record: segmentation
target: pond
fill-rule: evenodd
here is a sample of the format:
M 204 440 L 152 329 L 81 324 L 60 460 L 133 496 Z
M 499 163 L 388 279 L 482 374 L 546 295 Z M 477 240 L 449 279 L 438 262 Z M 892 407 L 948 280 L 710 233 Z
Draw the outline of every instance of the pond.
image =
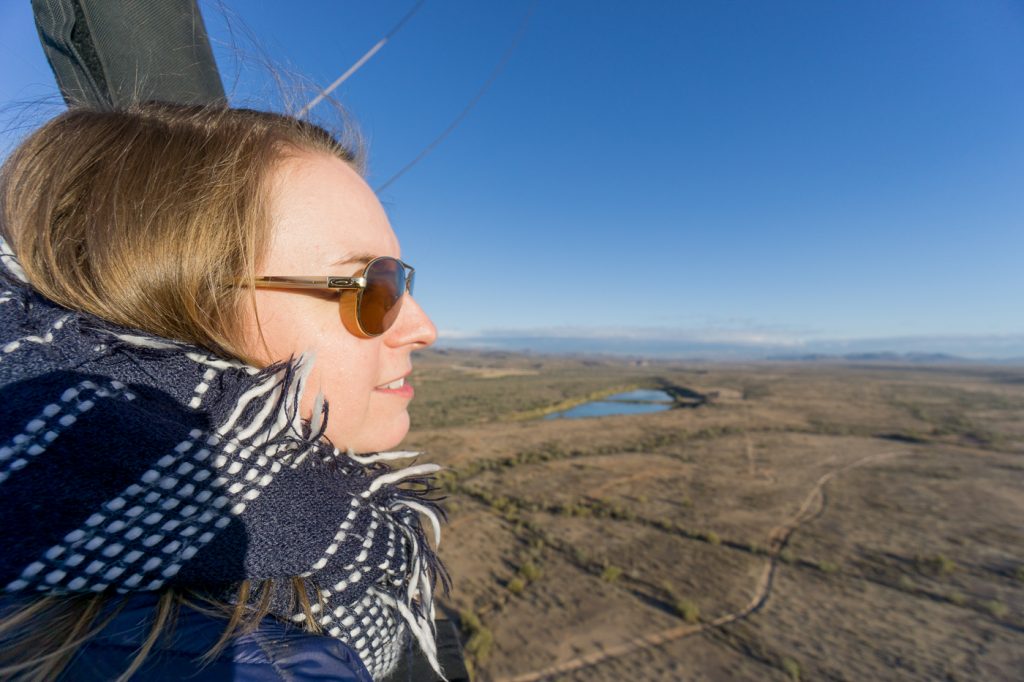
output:
M 604 401 L 613 402 L 637 402 L 660 403 L 670 403 L 674 402 L 673 397 L 663 390 L 657 390 L 642 389 L 624 393 L 616 394 L 603 399 Z
M 566 410 L 545 415 L 544 419 L 573 418 L 581 418 L 628 414 L 638 414 L 664 411 L 671 408 L 674 402 L 672 396 L 664 391 L 658 390 L 641 389 L 613 395 L 599 400 L 581 404 Z

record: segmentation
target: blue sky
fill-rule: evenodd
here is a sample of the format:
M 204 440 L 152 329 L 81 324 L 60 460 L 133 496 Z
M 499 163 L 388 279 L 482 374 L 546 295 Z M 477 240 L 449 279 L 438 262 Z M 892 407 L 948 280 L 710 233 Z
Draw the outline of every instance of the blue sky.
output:
M 831 340 L 931 337 L 978 341 L 991 352 L 991 338 L 1024 340 L 1024 229 L 1024 3 L 1004 1 L 712 2 L 539 2 L 506 68 L 467 118 L 436 150 L 381 194 L 408 260 L 417 267 L 417 296 L 446 338 L 529 335 L 622 336 L 797 345 Z M 376 187 L 417 154 L 456 117 L 488 77 L 511 42 L 532 3 L 429 0 L 375 57 L 334 94 L 354 115 L 370 144 L 370 184 Z M 269 73 L 237 56 L 256 52 L 241 25 L 276 64 L 327 85 L 361 56 L 413 6 L 414 2 L 224 2 L 237 34 L 232 48 L 217 4 L 202 4 L 223 74 L 236 104 L 279 103 Z M 34 101 L 57 92 L 37 42 L 27 0 L 0 8 L 0 102 Z

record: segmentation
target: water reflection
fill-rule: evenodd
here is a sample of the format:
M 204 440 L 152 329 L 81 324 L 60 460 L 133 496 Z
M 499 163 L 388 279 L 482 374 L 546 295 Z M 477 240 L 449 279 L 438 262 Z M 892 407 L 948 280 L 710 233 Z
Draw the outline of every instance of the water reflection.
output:
M 664 391 L 658 390 L 641 389 L 613 395 L 603 399 L 582 404 L 566 410 L 545 415 L 544 419 L 572 418 L 581 418 L 623 414 L 639 414 L 663 411 L 672 408 L 673 397 Z

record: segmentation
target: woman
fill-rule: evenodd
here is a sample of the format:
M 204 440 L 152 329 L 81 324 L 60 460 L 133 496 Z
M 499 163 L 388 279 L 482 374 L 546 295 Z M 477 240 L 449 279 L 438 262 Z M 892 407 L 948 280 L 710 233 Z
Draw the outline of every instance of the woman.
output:
M 415 641 L 441 680 L 435 641 L 433 587 L 439 575 L 447 592 L 450 579 L 423 532 L 419 514 L 427 515 L 438 543 L 444 510 L 431 498 L 433 463 L 392 470 L 386 462 L 416 453 L 389 453 L 408 431 L 410 354 L 435 342 L 436 329 L 412 297 L 412 267 L 400 260 L 399 244 L 377 199 L 361 177 L 362 157 L 317 126 L 267 112 L 149 103 L 124 112 L 69 111 L 46 124 L 11 153 L 0 174 L 0 383 L 4 408 L 0 413 L 0 578 L 5 597 L 0 622 L 0 677 L 83 679 L 383 679 Z

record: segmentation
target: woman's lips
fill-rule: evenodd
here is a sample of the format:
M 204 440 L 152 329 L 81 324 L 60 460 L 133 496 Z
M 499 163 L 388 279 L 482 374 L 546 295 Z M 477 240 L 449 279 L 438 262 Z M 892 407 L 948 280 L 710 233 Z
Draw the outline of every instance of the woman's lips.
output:
M 407 379 L 401 387 L 396 389 L 390 389 L 379 387 L 375 389 L 375 391 L 387 394 L 411 399 L 414 394 L 414 389 Z

